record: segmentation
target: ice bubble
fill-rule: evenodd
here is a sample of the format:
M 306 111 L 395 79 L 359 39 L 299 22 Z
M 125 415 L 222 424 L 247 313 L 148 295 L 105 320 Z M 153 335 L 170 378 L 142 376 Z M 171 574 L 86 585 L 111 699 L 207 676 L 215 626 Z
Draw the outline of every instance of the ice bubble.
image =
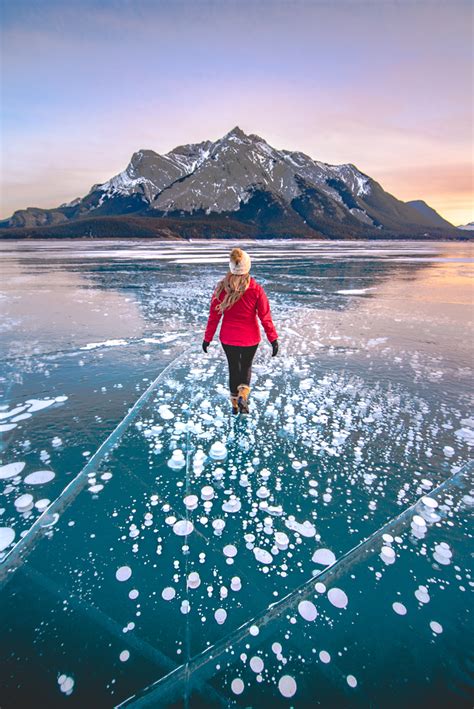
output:
M 8 527 L 0 527 L 0 552 L 3 552 L 13 541 L 15 537 L 15 532 L 12 528 Z
M 267 551 L 263 549 L 256 547 L 253 550 L 256 560 L 264 564 L 268 564 L 272 563 L 273 559 L 272 555 Z
M 88 488 L 89 492 L 93 493 L 97 493 L 101 491 L 104 487 L 104 485 L 100 484 L 95 484 Z
M 328 599 L 332 605 L 338 608 L 345 608 L 348 603 L 348 598 L 345 592 L 338 588 L 334 587 L 328 591 Z
M 162 592 L 162 596 L 163 600 L 168 601 L 172 600 L 176 595 L 176 590 L 172 587 L 165 587 Z
M 357 679 L 352 675 L 348 675 L 346 679 L 347 680 L 347 684 L 352 688 L 355 688 L 357 685 Z
M 213 499 L 214 495 L 214 490 L 212 486 L 204 486 L 201 490 L 201 498 L 204 500 L 209 500 Z
M 327 664 L 331 661 L 331 657 L 330 655 L 327 651 L 323 650 L 319 652 L 319 658 L 322 663 Z
M 33 506 L 33 496 L 30 494 L 23 494 L 15 500 L 14 504 L 18 512 L 25 512 L 30 510 Z
M 174 418 L 174 415 L 172 411 L 170 411 L 168 404 L 164 404 L 159 406 L 158 411 L 162 419 L 167 420 Z
M 274 642 L 271 647 L 272 650 L 275 655 L 279 655 L 282 651 L 282 646 L 280 643 L 276 642 Z
M 35 485 L 44 484 L 51 481 L 55 476 L 55 472 L 48 470 L 42 470 L 31 473 L 24 478 L 24 483 L 31 485 Z
M 189 495 L 184 498 L 184 503 L 187 509 L 189 510 L 193 510 L 197 507 L 199 500 L 197 496 L 192 494 L 193 495 Z
M 322 594 L 323 594 L 326 592 L 326 588 L 325 584 L 321 582 L 317 582 L 315 585 L 315 589 L 317 593 Z
M 412 519 L 413 524 L 420 528 L 425 528 L 426 526 L 426 522 L 424 518 L 419 515 L 414 515 Z
M 293 517 L 289 517 L 285 522 L 286 527 L 293 531 L 295 531 L 302 535 L 302 536 L 310 538 L 316 536 L 316 529 L 308 520 L 302 523 L 298 523 Z
M 216 519 L 212 521 L 212 526 L 216 534 L 221 534 L 226 525 L 225 521 L 221 519 Z
M 235 495 L 231 495 L 229 500 L 225 501 L 222 506 L 222 510 L 226 512 L 233 513 L 240 511 L 241 507 L 241 503 L 239 499 Z
M 443 450 L 443 454 L 447 457 L 452 457 L 454 454 L 455 453 L 454 448 L 453 448 L 450 446 L 444 446 Z
M 71 694 L 75 683 L 73 678 L 65 675 L 61 675 L 58 679 L 58 683 L 60 686 L 60 690 L 67 695 Z
M 14 416 L 24 410 L 27 406 L 23 405 L 14 408 L 8 411 L 4 411 L 0 412 L 0 420 L 2 420 Z
M 435 551 L 433 556 L 436 561 L 442 565 L 449 565 L 451 562 L 452 553 L 447 544 L 443 543 L 435 546 Z
M 17 427 L 17 424 L 15 423 L 8 423 L 6 424 L 0 424 L 0 433 L 5 433 Z
M 132 571 L 130 567 L 128 566 L 121 566 L 116 572 L 116 579 L 121 582 L 127 581 L 131 576 L 132 575 Z
M 449 559 L 452 557 L 452 552 L 448 544 L 444 542 L 441 543 L 436 545 L 435 546 L 435 551 L 438 555 L 446 558 Z
M 12 418 L 11 421 L 15 423 L 25 420 L 31 417 L 33 415 L 30 413 L 26 412 Z
M 396 556 L 395 552 L 393 548 L 388 546 L 382 546 L 381 553 L 380 555 L 383 561 L 394 562 Z
M 393 543 L 394 539 L 392 535 L 386 533 L 382 535 L 382 539 L 388 544 L 389 544 Z
M 135 600 L 139 595 L 139 591 L 136 589 L 134 589 L 130 591 L 128 595 L 131 600 Z
M 234 591 L 239 591 L 242 587 L 241 580 L 240 578 L 236 576 L 237 577 L 232 577 L 231 582 L 231 589 Z
M 443 632 L 443 628 L 441 624 L 436 621 L 430 621 L 430 626 L 432 630 L 435 634 L 439 634 Z
M 250 635 L 254 636 L 254 637 L 258 636 L 259 632 L 260 632 L 258 626 L 254 625 L 252 625 L 251 627 L 250 625 L 249 631 Z
M 227 612 L 222 608 L 215 610 L 214 617 L 215 619 L 218 624 L 221 625 L 226 621 L 227 616 Z
M 332 564 L 337 560 L 334 554 L 331 550 L 324 548 L 315 551 L 312 557 L 313 563 L 319 564 L 324 566 L 328 566 Z
M 17 462 L 15 463 L 11 463 L 0 467 L 0 479 L 8 479 L 16 476 L 21 473 L 25 466 L 25 462 Z
M 28 411 L 31 413 L 42 410 L 42 409 L 46 408 L 55 403 L 55 399 L 47 399 L 43 400 L 35 399 L 30 399 L 25 402 L 30 405 Z
M 406 615 L 407 611 L 406 607 L 401 603 L 399 602 L 394 602 L 392 605 L 393 611 L 399 615 Z
M 414 594 L 417 599 L 420 603 L 426 604 L 430 601 L 430 597 L 426 590 L 425 589 L 420 587 L 416 590 Z
M 40 518 L 41 522 L 41 527 L 46 528 L 50 528 L 54 526 L 57 522 L 59 518 L 59 514 L 57 513 L 53 513 L 55 514 L 50 514 L 46 515 L 42 518 Z
M 173 532 L 178 536 L 186 536 L 192 533 L 194 529 L 192 522 L 188 520 L 178 520 L 173 526 Z
M 215 460 L 221 460 L 225 458 L 227 454 L 227 450 L 225 445 L 221 441 L 217 441 L 212 444 L 209 452 L 209 456 Z
M 422 503 L 427 507 L 431 509 L 436 509 L 438 506 L 438 502 L 432 498 L 428 496 L 423 496 L 421 499 Z
M 450 565 L 451 561 L 451 559 L 440 555 L 435 552 L 433 555 L 434 560 L 440 564 L 443 565 Z
M 318 614 L 316 607 L 312 602 L 307 600 L 302 600 L 298 605 L 298 612 L 305 620 L 310 621 L 314 621 Z
M 297 690 L 297 685 L 293 677 L 289 675 L 283 675 L 279 680 L 278 684 L 278 688 L 282 696 L 286 698 L 290 698 L 294 696 Z
M 121 662 L 125 662 L 129 659 L 130 655 L 130 652 L 127 650 L 125 650 L 120 653 L 119 658 Z
M 223 552 L 226 557 L 232 558 L 236 556 L 238 552 L 237 548 L 233 545 L 229 544 L 224 547 Z
M 168 466 L 173 469 L 179 469 L 185 466 L 186 462 L 185 458 L 181 449 L 175 449 L 172 454 L 172 458 L 168 460 Z
M 244 690 L 245 686 L 243 681 L 239 678 L 235 678 L 232 682 L 231 684 L 231 688 L 232 692 L 236 695 L 241 695 Z
M 265 503 L 261 503 L 260 507 L 262 508 L 264 504 L 266 505 L 266 512 L 271 515 L 274 516 L 281 516 L 283 513 L 283 509 L 281 505 L 273 506 L 269 505 Z
M 278 549 L 282 550 L 286 550 L 289 544 L 289 539 L 287 535 L 285 533 L 281 532 L 276 532 L 274 536 L 275 536 L 275 542 Z
M 198 572 L 191 572 L 188 576 L 187 580 L 187 584 L 188 588 L 193 589 L 194 589 L 198 588 L 201 583 L 201 580 Z
M 46 498 L 42 498 L 35 503 L 35 507 L 41 512 L 46 509 L 49 505 L 51 501 L 51 500 Z
M 261 486 L 256 492 L 257 496 L 261 499 L 265 499 L 269 497 L 270 496 L 270 492 L 265 486 Z
M 262 659 L 258 656 L 253 656 L 250 660 L 249 665 L 253 672 L 257 674 L 261 673 L 264 667 L 264 663 Z
M 223 468 L 219 467 L 213 471 L 213 477 L 217 480 L 221 480 L 223 477 L 225 472 Z
M 188 614 L 190 611 L 190 604 L 188 600 L 183 600 L 180 607 L 180 610 L 182 614 Z

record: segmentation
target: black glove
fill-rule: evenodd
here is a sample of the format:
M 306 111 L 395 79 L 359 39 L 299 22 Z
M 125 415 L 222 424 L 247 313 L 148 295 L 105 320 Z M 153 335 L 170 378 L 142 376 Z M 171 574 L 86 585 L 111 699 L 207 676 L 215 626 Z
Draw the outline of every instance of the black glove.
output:
M 270 343 L 272 347 L 272 357 L 276 356 L 279 348 L 278 339 L 277 339 Z
M 202 344 L 202 348 L 205 353 L 207 353 L 207 349 L 208 349 L 210 343 L 204 340 L 203 340 Z

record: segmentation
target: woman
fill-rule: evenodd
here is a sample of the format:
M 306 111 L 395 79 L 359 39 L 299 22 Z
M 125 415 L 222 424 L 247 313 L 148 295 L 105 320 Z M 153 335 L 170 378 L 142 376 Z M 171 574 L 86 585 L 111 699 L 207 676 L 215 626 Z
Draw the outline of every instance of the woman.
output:
M 219 282 L 212 296 L 209 316 L 202 346 L 205 353 L 212 340 L 222 315 L 223 320 L 219 338 L 228 359 L 230 396 L 233 414 L 248 413 L 248 399 L 250 391 L 251 366 L 261 338 L 257 315 L 262 323 L 267 337 L 272 346 L 272 357 L 278 353 L 278 336 L 273 323 L 268 299 L 263 288 L 250 275 L 251 260 L 249 254 L 239 248 L 234 248 L 230 255 L 229 270 L 225 277 Z

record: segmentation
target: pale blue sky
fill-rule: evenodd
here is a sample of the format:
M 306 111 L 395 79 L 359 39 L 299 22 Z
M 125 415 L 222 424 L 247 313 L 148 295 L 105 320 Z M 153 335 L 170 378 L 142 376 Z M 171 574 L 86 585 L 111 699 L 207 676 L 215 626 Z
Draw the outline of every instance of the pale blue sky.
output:
M 25 206 L 51 207 L 87 192 L 93 183 L 103 181 L 125 168 L 133 151 L 146 147 L 164 153 L 179 144 L 218 138 L 237 124 L 246 132 L 259 134 L 276 147 L 304 151 L 316 159 L 333 163 L 352 162 L 402 200 L 423 198 L 455 224 L 472 219 L 472 4 L 464 1 L 408 0 L 261 1 L 147 0 L 58 1 L 0 0 L 2 11 L 2 218 Z

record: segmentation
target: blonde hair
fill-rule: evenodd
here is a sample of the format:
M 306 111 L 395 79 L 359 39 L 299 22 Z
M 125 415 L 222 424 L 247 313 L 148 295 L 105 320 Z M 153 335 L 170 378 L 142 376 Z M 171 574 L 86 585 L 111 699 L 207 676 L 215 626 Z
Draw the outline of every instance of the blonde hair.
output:
M 225 290 L 225 296 L 222 302 L 216 306 L 216 310 L 222 313 L 237 302 L 242 296 L 248 287 L 250 282 L 250 273 L 240 275 L 232 274 L 230 269 L 225 277 L 217 284 L 214 295 L 217 299 L 222 291 Z M 238 265 L 243 257 L 244 254 L 240 248 L 234 248 L 230 255 L 230 260 L 234 262 Z

